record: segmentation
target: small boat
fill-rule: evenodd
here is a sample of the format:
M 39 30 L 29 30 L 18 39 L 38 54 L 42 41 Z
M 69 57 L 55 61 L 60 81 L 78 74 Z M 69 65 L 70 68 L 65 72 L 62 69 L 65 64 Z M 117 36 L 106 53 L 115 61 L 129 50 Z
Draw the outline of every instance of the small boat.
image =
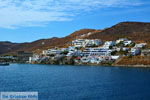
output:
M 9 64 L 10 63 L 4 62 L 0 62 L 0 66 L 8 66 Z

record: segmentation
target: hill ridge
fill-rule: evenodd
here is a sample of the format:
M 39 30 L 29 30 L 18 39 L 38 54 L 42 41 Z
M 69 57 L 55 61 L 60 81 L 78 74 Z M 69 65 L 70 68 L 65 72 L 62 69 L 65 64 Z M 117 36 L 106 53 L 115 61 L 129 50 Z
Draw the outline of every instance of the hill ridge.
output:
M 55 37 L 48 39 L 42 39 L 38 40 L 28 43 L 13 43 L 6 41 L 6 45 L 5 42 L 0 42 L 0 54 L 5 54 L 15 52 L 21 50 L 28 51 L 39 52 L 42 50 L 55 47 L 64 47 L 70 42 L 75 39 L 79 38 L 96 39 L 102 39 L 103 41 L 110 40 L 115 40 L 119 38 L 128 38 L 132 40 L 137 42 L 139 41 L 143 41 L 148 43 L 149 45 L 150 43 L 150 23 L 148 22 L 132 22 L 129 21 L 125 22 L 121 22 L 109 28 L 103 29 L 104 30 L 88 29 L 81 29 L 70 34 L 70 35 L 60 38 Z M 89 36 L 88 34 L 89 32 Z

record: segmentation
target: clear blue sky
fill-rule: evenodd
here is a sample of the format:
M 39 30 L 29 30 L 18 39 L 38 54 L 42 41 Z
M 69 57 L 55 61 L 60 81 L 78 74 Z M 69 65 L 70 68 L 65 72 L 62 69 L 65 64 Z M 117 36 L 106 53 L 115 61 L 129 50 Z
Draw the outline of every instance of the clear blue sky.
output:
M 100 29 L 106 28 L 116 24 L 120 22 L 127 21 L 131 21 L 150 22 L 150 1 L 148 0 L 93 0 L 40 0 L 0 0 L 0 41 L 23 42 L 29 42 L 34 41 L 39 39 L 55 37 L 64 37 L 77 30 L 85 28 Z

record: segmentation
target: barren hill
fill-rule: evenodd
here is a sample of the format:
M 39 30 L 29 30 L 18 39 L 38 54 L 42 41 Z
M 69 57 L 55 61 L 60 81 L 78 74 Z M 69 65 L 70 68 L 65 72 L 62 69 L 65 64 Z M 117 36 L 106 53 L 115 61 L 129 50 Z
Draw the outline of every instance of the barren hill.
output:
M 68 43 L 77 38 L 78 38 L 78 36 L 94 31 L 96 30 L 92 29 L 81 29 L 83 30 L 76 31 L 70 35 L 62 38 L 56 38 L 58 37 L 47 39 L 43 39 L 39 40 L 29 43 L 24 43 L 16 44 L 9 42 L 9 44 L 6 42 L 0 42 L 0 54 L 14 53 L 14 52 L 22 50 L 27 51 L 33 51 L 40 52 L 42 50 L 54 47 L 63 47 Z
M 150 23 L 136 22 L 123 22 L 103 30 L 88 29 L 84 29 L 77 31 L 76 31 L 68 36 L 61 38 L 56 38 L 58 37 L 47 39 L 43 39 L 39 40 L 29 43 L 22 43 L 18 44 L 9 42 L 0 42 L 0 54 L 4 54 L 12 52 L 15 52 L 20 50 L 29 51 L 34 51 L 39 52 L 42 50 L 54 47 L 63 47 L 67 45 L 68 43 L 77 38 L 81 38 L 96 39 L 102 39 L 103 41 L 110 40 L 115 40 L 119 38 L 128 38 L 137 42 L 146 42 L 150 44 Z
M 120 23 L 116 25 L 101 31 L 102 32 L 94 32 L 96 33 L 88 37 L 90 39 L 95 39 L 93 38 L 97 39 L 98 38 L 104 40 L 114 40 L 120 38 L 126 38 L 124 37 L 131 39 L 135 41 L 141 41 L 150 42 L 150 23 L 134 22 L 124 22 Z

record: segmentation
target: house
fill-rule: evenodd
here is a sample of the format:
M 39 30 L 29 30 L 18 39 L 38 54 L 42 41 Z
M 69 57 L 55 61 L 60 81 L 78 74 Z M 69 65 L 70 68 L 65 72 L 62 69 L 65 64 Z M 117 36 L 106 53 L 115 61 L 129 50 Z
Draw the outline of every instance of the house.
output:
M 82 56 L 83 54 L 81 50 L 77 50 L 75 51 L 69 51 L 67 55 L 65 56 Z
M 7 55 L 3 56 L 0 56 L 0 62 L 14 62 L 18 60 L 19 59 L 15 56 L 12 56 Z
M 85 47 L 85 46 L 87 43 L 87 39 L 77 39 L 73 41 L 72 40 L 72 45 L 76 47 Z
M 53 55 L 60 54 L 62 51 L 58 49 L 47 49 L 49 50 L 44 50 L 43 53 L 43 55 L 48 55 L 55 54 Z
M 117 40 L 116 39 L 116 44 L 123 43 L 125 47 L 126 46 L 129 45 L 133 43 L 132 41 L 127 39 L 128 38 L 121 38 Z
M 141 56 L 150 56 L 150 49 L 146 49 L 144 50 L 141 51 Z
M 31 63 L 39 60 L 40 58 L 40 56 L 36 54 L 32 54 L 34 55 L 31 57 L 29 57 L 29 63 Z
M 131 49 L 124 47 L 120 49 L 123 51 L 129 51 Z
M 68 51 L 76 51 L 77 50 L 76 47 L 72 46 L 69 46 L 68 49 Z
M 133 47 L 138 48 L 142 48 L 146 46 L 148 44 L 146 43 L 141 43 L 137 44 Z
M 119 47 L 114 46 L 113 49 L 113 50 L 118 52 L 123 48 Z
M 141 52 L 141 50 L 137 48 L 131 48 L 131 52 L 130 50 L 131 54 L 131 55 L 136 56 L 134 55 L 139 55 Z
M 60 48 L 60 49 L 62 52 L 67 51 L 68 51 L 68 48 Z
M 131 40 L 128 40 L 123 42 L 124 46 L 125 46 L 129 45 L 133 43 Z
M 91 57 L 90 61 L 89 62 L 94 64 L 98 64 L 101 63 L 102 59 L 98 57 Z
M 17 53 L 18 60 L 21 62 L 25 62 L 29 61 L 29 58 L 33 56 L 33 53 L 31 52 L 19 51 Z
M 98 46 L 102 44 L 102 41 L 99 39 L 91 39 L 93 40 L 88 40 L 87 45 L 86 43 L 86 47 Z
M 99 58 L 101 61 L 102 62 L 111 61 L 112 60 L 111 56 L 99 56 Z
M 118 44 L 125 41 L 129 41 L 128 40 L 127 38 L 121 38 L 117 40 L 116 39 L 116 44 Z
M 116 42 L 114 41 L 106 41 L 103 46 L 105 48 L 110 48 L 111 46 L 115 46 L 116 44 Z
M 111 56 L 112 61 L 113 60 L 116 60 L 120 58 L 121 57 L 117 55 L 115 56 Z
M 109 49 L 103 48 L 86 48 L 83 52 L 83 56 L 103 56 L 101 55 L 105 56 L 112 55 L 110 54 L 114 51 Z
M 102 41 L 98 39 L 77 39 L 73 41 L 72 40 L 72 45 L 76 47 L 85 47 L 98 46 L 102 44 Z
M 9 59 L 16 60 L 17 58 L 18 57 L 10 56 L 0 56 L 1 59 Z
M 82 57 L 81 60 L 82 63 L 89 63 L 90 62 L 90 58 L 88 57 Z

